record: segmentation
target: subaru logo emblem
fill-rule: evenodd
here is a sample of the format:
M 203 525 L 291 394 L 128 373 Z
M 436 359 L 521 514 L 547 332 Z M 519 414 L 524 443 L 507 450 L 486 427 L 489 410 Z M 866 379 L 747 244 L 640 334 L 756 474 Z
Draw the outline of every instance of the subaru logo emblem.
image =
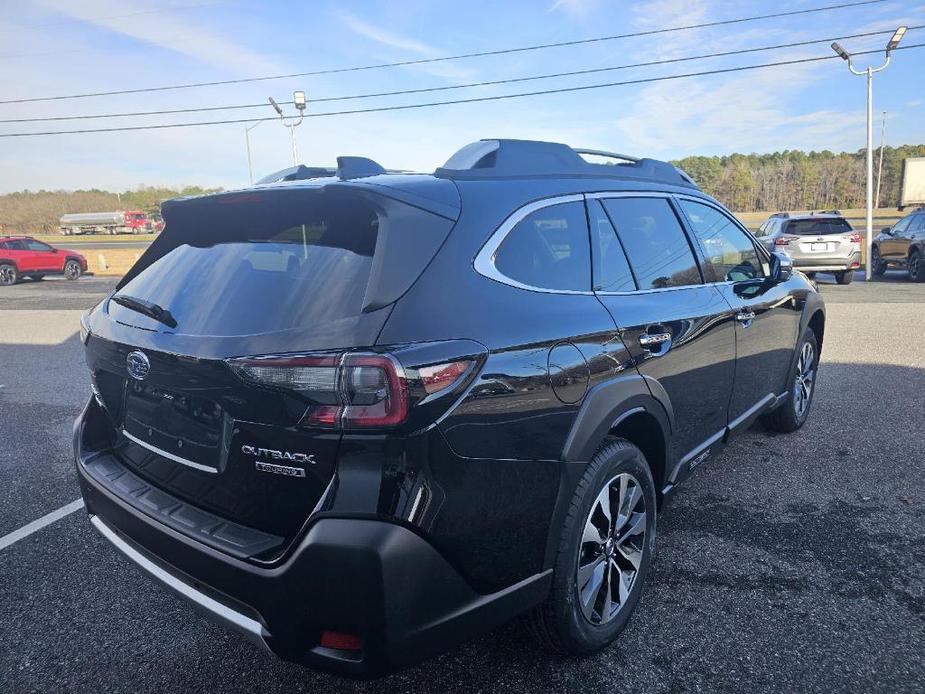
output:
M 150 363 L 148 357 L 142 352 L 136 350 L 129 353 L 126 360 L 127 371 L 130 377 L 139 381 L 144 379 L 147 375 L 150 369 Z

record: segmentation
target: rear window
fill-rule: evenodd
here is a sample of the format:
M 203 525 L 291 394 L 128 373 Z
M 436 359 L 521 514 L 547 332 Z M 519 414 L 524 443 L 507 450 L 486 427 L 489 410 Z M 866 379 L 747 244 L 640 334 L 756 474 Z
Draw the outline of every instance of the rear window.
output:
M 555 290 L 588 291 L 591 285 L 590 258 L 587 219 L 583 202 L 567 202 L 544 207 L 531 213 L 516 225 L 506 237 L 495 256 L 495 266 L 504 275 L 518 282 L 532 287 Z
M 821 218 L 819 219 L 810 219 L 792 220 L 788 222 L 785 233 L 797 235 L 821 235 L 851 233 L 853 229 L 847 221 L 841 218 Z
M 128 276 L 116 294 L 144 300 L 170 312 L 177 324 L 173 333 L 222 336 L 243 335 L 319 326 L 375 309 L 394 301 L 413 283 L 449 232 L 453 222 L 392 200 L 379 200 L 353 193 L 312 190 L 237 194 L 180 202 L 167 218 L 167 227 L 151 250 L 157 258 L 145 267 L 147 257 Z M 166 326 L 121 305 L 109 303 L 109 311 L 116 320 L 141 327 L 166 331 Z

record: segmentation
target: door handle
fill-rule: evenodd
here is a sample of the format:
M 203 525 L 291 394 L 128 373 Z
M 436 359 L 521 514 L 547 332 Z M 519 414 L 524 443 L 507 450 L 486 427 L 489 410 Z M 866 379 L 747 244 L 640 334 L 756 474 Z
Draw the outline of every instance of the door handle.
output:
M 743 327 L 749 327 L 756 316 L 756 314 L 752 311 L 740 311 L 735 314 L 735 319 L 743 325 Z
M 671 341 L 671 333 L 664 332 L 666 333 L 657 333 L 653 334 L 645 333 L 639 336 L 639 344 L 645 347 L 656 346 Z
M 672 343 L 672 336 L 670 332 L 663 332 L 661 333 L 644 333 L 639 336 L 639 344 L 653 357 L 659 357 L 664 355 L 671 349 Z

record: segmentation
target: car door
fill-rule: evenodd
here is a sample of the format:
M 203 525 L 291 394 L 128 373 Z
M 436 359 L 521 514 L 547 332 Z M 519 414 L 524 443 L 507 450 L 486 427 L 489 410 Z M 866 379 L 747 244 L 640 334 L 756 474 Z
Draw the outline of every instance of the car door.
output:
M 35 259 L 32 253 L 28 250 L 24 241 L 20 239 L 16 239 L 8 242 L 7 243 L 9 249 L 6 254 L 16 265 L 19 273 L 22 275 L 35 268 Z
M 54 271 L 62 269 L 59 255 L 53 247 L 33 239 L 24 241 L 30 264 L 30 269 L 42 271 Z
M 675 484 L 722 445 L 728 414 L 728 403 L 732 392 L 735 361 L 735 339 L 731 309 L 716 288 L 704 283 L 692 246 L 683 229 L 676 206 L 666 194 L 606 194 L 588 195 L 589 219 L 591 223 L 595 292 L 612 316 L 640 374 L 645 377 L 654 395 L 665 395 L 675 416 L 667 484 Z M 608 273 L 620 278 L 620 264 L 628 264 L 631 279 L 613 282 Z
M 881 258 L 893 262 L 905 261 L 908 251 L 910 241 L 908 237 L 910 225 L 916 215 L 909 215 L 895 224 L 890 231 L 889 235 L 881 241 L 879 245 Z
M 722 295 L 735 312 L 736 358 L 735 381 L 729 408 L 729 426 L 733 429 L 746 425 L 785 392 L 793 351 L 797 342 L 801 315 L 800 307 L 788 283 L 772 283 L 768 281 L 769 259 L 748 232 L 734 218 L 719 207 L 701 199 L 678 197 L 678 203 L 684 214 L 691 234 L 696 240 L 705 277 Z

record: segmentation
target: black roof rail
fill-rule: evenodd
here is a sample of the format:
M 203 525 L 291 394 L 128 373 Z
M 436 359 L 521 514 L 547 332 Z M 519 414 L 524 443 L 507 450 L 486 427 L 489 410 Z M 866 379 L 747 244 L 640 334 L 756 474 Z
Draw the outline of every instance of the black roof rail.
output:
M 690 176 L 668 163 L 648 158 L 639 158 L 598 150 L 574 149 L 565 144 L 540 141 L 501 139 L 490 139 L 471 143 L 460 149 L 441 167 L 435 171 L 435 176 L 453 179 L 467 179 L 542 176 L 578 176 L 652 180 L 675 185 L 697 187 Z M 598 156 L 615 160 L 617 164 L 598 164 L 587 161 L 581 154 Z
M 778 212 L 771 215 L 770 214 L 771 218 L 788 218 L 791 216 L 789 212 Z

